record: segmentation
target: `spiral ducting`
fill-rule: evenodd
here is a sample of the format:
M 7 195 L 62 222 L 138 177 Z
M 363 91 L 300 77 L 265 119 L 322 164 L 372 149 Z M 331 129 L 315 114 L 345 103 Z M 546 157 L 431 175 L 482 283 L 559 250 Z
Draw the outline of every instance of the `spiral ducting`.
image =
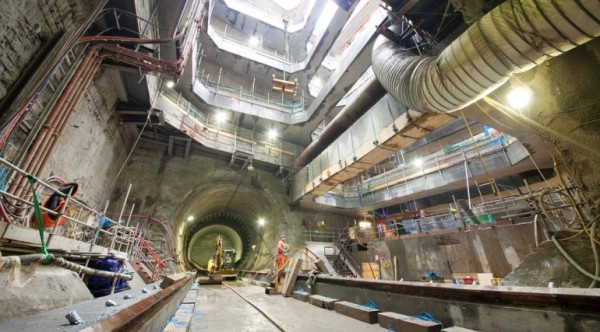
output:
M 551 58 L 559 55 L 600 36 L 600 1 L 596 0 L 509 0 L 492 10 L 469 28 L 436 57 L 418 56 L 382 36 L 377 38 L 372 54 L 372 64 L 376 77 L 387 91 L 402 103 L 417 111 L 424 112 L 449 112 L 460 109 L 476 101 L 505 83 L 512 74 L 528 70 Z

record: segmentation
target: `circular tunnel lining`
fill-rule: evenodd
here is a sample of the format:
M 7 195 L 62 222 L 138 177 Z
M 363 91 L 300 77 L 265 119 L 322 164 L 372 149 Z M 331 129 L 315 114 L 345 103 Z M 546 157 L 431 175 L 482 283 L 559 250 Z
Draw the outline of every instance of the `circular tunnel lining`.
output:
M 237 216 L 227 213 L 219 213 L 205 217 L 195 222 L 186 233 L 185 246 L 185 257 L 188 265 L 196 267 L 206 268 L 208 264 L 208 260 L 212 257 L 215 247 L 215 239 L 218 233 L 223 236 L 223 249 L 236 249 L 236 267 L 243 265 L 246 260 L 251 249 L 252 236 L 251 231 Z

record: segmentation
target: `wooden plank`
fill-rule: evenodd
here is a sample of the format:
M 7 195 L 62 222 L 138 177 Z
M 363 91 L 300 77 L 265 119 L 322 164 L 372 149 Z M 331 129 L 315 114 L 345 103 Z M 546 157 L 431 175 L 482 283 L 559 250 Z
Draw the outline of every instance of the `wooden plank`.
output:
M 314 263 L 317 268 L 317 270 L 324 273 L 328 273 L 329 272 L 326 267 L 325 263 L 320 259 L 317 259 Z
M 9 224 L 4 233 L 3 238 L 9 240 L 17 241 L 34 244 L 41 246 L 39 231 L 36 229 L 31 228 L 27 228 L 13 224 Z M 44 235 L 44 240 L 46 244 L 49 237 L 49 234 L 45 232 Z
M 290 269 L 286 276 L 282 290 L 282 294 L 287 297 L 291 296 L 296 282 L 297 277 L 302 265 L 302 259 L 296 258 L 292 258 L 292 263 L 291 261 Z
M 392 329 L 396 331 L 411 332 L 440 332 L 442 327 L 441 324 L 429 321 L 423 320 L 418 318 L 400 314 L 393 312 L 384 312 L 378 314 L 379 325 L 387 329 Z
M 378 322 L 378 313 L 381 311 L 378 309 L 371 308 L 350 302 L 344 301 L 339 301 L 335 303 L 335 311 L 339 313 L 353 318 L 364 322 L 370 324 L 374 324 Z M 396 329 L 396 331 L 405 331 L 400 329 Z
M 85 249 L 89 249 L 89 243 L 85 243 L 80 241 L 71 239 L 61 236 L 55 234 L 51 234 L 49 238 L 47 245 L 47 250 L 55 250 L 72 251 L 70 252 L 77 251 L 84 251 Z
M 380 267 L 378 262 L 363 262 L 361 265 L 362 277 L 365 279 L 374 279 L 379 280 L 380 278 Z
M 339 299 L 331 298 L 325 296 L 314 294 L 316 295 L 310 295 L 309 298 L 309 303 L 316 306 L 330 310 L 336 309 L 335 308 L 335 303 L 340 300 Z
M 0 222 L 0 238 L 2 238 L 6 229 L 7 228 L 9 224 L 6 222 Z
M 307 292 L 301 291 L 294 291 L 292 295 L 293 298 L 304 302 L 308 302 L 309 296 L 311 295 Z

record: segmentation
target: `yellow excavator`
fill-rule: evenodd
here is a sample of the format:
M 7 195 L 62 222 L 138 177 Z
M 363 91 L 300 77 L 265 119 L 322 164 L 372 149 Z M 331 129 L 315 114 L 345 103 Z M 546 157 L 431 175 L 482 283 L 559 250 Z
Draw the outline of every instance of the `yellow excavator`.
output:
M 215 249 L 213 255 L 209 261 L 207 269 L 209 273 L 230 272 L 234 270 L 235 265 L 236 253 L 235 249 L 223 249 L 223 238 L 221 234 L 218 234 L 215 240 Z

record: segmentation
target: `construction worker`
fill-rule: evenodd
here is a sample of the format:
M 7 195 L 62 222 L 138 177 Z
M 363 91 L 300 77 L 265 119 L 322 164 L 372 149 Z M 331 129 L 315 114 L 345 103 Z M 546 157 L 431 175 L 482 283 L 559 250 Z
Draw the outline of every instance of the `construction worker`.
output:
M 286 254 L 287 252 L 287 248 L 286 239 L 285 235 L 281 235 L 279 241 L 277 245 L 276 258 L 277 266 L 277 270 L 279 270 L 286 264 L 287 260 Z

